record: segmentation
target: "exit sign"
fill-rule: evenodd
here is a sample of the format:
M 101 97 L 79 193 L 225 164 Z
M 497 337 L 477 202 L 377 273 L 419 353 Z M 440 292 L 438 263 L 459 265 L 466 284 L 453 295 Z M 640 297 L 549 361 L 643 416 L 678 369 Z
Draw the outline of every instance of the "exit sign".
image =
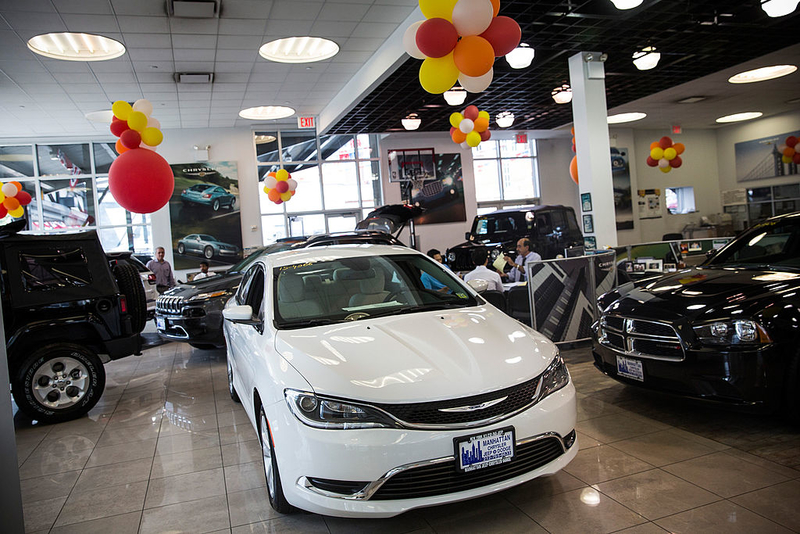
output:
M 298 128 L 306 128 L 311 129 L 315 128 L 315 119 L 312 115 L 311 117 L 298 117 L 297 122 L 298 120 Z
M 682 132 L 682 127 L 679 125 L 672 125 L 672 130 L 671 128 L 672 134 L 681 134 Z
M 520 133 L 516 134 L 516 143 L 519 144 L 524 144 L 528 142 L 528 138 L 526 133 Z

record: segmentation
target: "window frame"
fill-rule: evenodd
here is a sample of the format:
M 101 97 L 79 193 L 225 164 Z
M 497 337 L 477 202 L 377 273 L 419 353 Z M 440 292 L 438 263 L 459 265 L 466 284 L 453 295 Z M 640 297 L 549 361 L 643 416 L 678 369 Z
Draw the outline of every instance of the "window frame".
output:
M 500 198 L 494 200 L 480 199 L 478 190 L 476 192 L 476 200 L 478 209 L 494 207 L 497 211 L 522 205 L 541 205 L 541 188 L 539 168 L 539 153 L 536 139 L 528 139 L 531 156 L 503 156 L 500 141 L 507 141 L 511 139 L 492 139 L 487 142 L 495 143 L 494 157 L 476 157 L 476 149 L 472 149 L 473 163 L 473 173 L 476 174 L 476 163 L 492 161 L 496 162 L 498 186 Z M 503 161 L 524 160 L 531 160 L 533 188 L 533 196 L 522 198 L 506 198 L 505 176 Z

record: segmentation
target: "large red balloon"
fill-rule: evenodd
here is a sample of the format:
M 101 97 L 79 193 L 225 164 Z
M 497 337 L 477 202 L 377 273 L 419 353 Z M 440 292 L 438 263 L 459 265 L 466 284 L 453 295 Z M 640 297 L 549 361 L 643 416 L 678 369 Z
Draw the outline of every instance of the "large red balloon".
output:
M 660 139 L 658 143 L 659 143 L 660 148 L 665 149 L 671 147 L 673 144 L 673 140 L 669 137 L 665 136 Z
M 137 148 L 121 154 L 111 165 L 108 176 L 109 188 L 114 198 L 120 206 L 131 212 L 144 214 L 155 212 L 168 202 L 173 192 L 174 186 L 174 178 L 171 168 L 165 159 L 154 151 Z
M 496 57 L 504 56 L 513 50 L 519 45 L 521 38 L 521 31 L 520 27 L 516 21 L 506 16 L 499 16 L 494 18 L 489 26 L 480 36 L 487 40 L 492 45 Z
M 579 184 L 578 173 L 577 156 L 574 156 L 570 162 L 569 171 L 571 177 L 573 181 L 577 184 Z
M 480 132 L 481 141 L 488 141 L 491 137 L 491 131 L 487 129 L 486 131 Z
M 441 18 L 433 18 L 425 21 L 418 29 L 416 33 L 416 42 L 417 46 L 422 53 L 429 57 L 436 58 L 444 57 L 453 51 L 458 41 L 458 33 L 454 25 L 448 20 Z

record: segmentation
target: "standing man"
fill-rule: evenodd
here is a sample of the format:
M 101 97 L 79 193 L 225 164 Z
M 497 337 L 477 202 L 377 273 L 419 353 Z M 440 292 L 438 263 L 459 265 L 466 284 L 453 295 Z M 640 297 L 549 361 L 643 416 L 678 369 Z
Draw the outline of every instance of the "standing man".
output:
M 160 246 L 156 248 L 156 259 L 149 261 L 145 266 L 156 275 L 156 282 L 157 290 L 159 294 L 163 293 L 176 285 L 171 266 L 164 258 L 165 254 L 165 248 Z
M 521 238 L 517 243 L 516 247 L 517 255 L 513 261 L 509 255 L 504 256 L 505 261 L 511 266 L 511 271 L 506 275 L 509 282 L 519 282 L 526 281 L 525 266 L 528 262 L 535 261 L 541 261 L 541 256 L 531 250 L 531 241 L 527 238 Z
M 489 254 L 485 248 L 477 248 L 472 251 L 471 256 L 472 260 L 476 265 L 475 269 L 464 276 L 464 281 L 467 282 L 474 279 L 481 279 L 485 280 L 489 283 L 488 290 L 503 291 L 502 280 L 500 276 L 496 271 L 488 269 L 487 266 L 489 259 Z

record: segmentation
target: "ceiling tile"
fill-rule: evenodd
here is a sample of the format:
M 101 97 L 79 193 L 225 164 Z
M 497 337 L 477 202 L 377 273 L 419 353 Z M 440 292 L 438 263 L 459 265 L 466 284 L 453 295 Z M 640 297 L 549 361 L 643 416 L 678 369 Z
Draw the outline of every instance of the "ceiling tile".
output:
M 267 23 L 265 38 L 265 42 L 284 37 L 291 36 L 305 36 L 311 34 L 311 28 L 313 24 L 313 20 L 278 20 L 270 19 Z
M 347 52 L 350 51 L 368 51 L 372 53 L 383 44 L 384 40 L 375 38 L 349 38 L 342 47 L 342 50 Z
M 166 12 L 164 0 L 111 0 L 114 11 L 117 15 L 132 15 L 155 16 L 164 16 Z
M 11 72 L 48 72 L 40 62 L 35 60 L 26 61 L 16 60 L 18 61 L 8 60 L 2 59 L 4 60 L 0 60 L 0 71 Z
M 215 58 L 216 52 L 214 49 L 197 49 L 177 48 L 172 51 L 176 63 L 181 62 L 213 62 Z
M 92 72 L 82 72 L 80 73 L 55 73 L 51 76 L 61 85 L 74 83 L 81 84 L 96 83 L 96 80 Z
M 246 83 L 250 76 L 250 72 L 244 73 L 233 73 L 215 72 L 215 83 Z
M 251 86 L 262 83 L 282 84 L 288 74 L 286 73 L 275 73 L 253 72 L 250 77 L 248 86 Z
M 192 93 L 197 93 L 205 95 L 203 99 L 210 101 L 211 97 L 211 92 L 212 84 L 182 84 L 178 83 L 177 86 L 179 98 L 183 98 L 185 94 Z
M 9 12 L 21 11 L 41 13 L 51 13 L 55 12 L 54 6 L 50 0 L 4 0 L 0 5 L 0 12 L 4 13 Z
M 175 61 L 175 72 L 214 72 L 214 61 Z
M 218 38 L 218 43 L 217 45 L 219 49 L 246 49 L 257 50 L 264 42 L 260 36 L 246 36 L 220 35 Z
M 140 85 L 143 91 L 156 92 L 177 92 L 177 85 L 174 81 L 170 83 L 141 83 Z
M 318 73 L 308 72 L 304 73 L 296 72 L 292 72 L 287 75 L 285 79 L 285 83 L 291 84 L 306 85 L 312 85 L 319 81 L 322 77 L 322 73 Z
M 360 21 L 371 7 L 367 5 L 347 3 L 325 2 L 318 16 L 317 20 L 330 21 Z
M 361 22 L 356 27 L 352 34 L 352 37 L 369 38 L 374 38 L 387 39 L 397 28 L 399 24 L 391 23 L 368 22 Z
M 154 60 L 173 60 L 173 53 L 171 49 L 154 49 L 146 48 L 138 49 L 132 48 L 128 50 L 129 57 L 135 62 Z
M 73 101 L 79 104 L 84 103 L 104 102 L 108 100 L 102 92 L 94 93 L 80 93 L 70 92 Z
M 247 72 L 249 73 L 252 69 L 254 64 L 251 62 L 221 62 L 216 64 L 214 68 L 215 72 L 241 72 L 239 73 Z
M 33 83 L 38 84 L 56 84 L 57 82 L 50 73 L 17 73 L 10 76 L 12 80 L 19 84 L 29 84 Z
M 154 104 L 164 102 L 178 102 L 178 97 L 177 92 L 171 93 L 162 92 L 156 91 L 148 91 L 146 87 L 147 86 L 143 86 L 143 95 Z M 163 115 L 163 113 L 156 116 L 161 120 L 159 117 Z M 154 113 L 155 116 L 155 110 Z
M 127 47 L 132 48 L 168 48 L 172 46 L 171 36 L 166 33 L 126 33 L 124 36 L 124 42 Z
M 342 51 L 331 59 L 332 66 L 329 68 L 339 68 L 332 65 L 347 64 L 353 63 L 358 64 L 359 69 L 374 53 L 373 49 L 368 51 Z
M 182 84 L 179 84 L 179 100 L 183 102 L 184 101 L 193 101 L 204 102 L 208 105 L 210 105 L 211 99 L 211 94 L 210 90 L 203 92 L 187 92 L 181 91 Z
M 217 50 L 216 55 L 216 62 L 222 62 L 235 61 L 253 63 L 259 58 L 257 51 L 251 49 L 249 50 L 243 50 L 227 49 L 225 50 Z
M 74 100 L 77 95 L 91 95 L 96 96 L 104 94 L 100 85 L 96 83 L 78 83 L 74 84 L 62 84 L 62 87 Z M 85 97 L 82 101 L 86 101 Z
M 63 32 L 67 29 L 58 14 L 52 13 L 40 13 L 22 12 L 21 11 L 4 13 L 3 16 L 8 24 L 15 30 L 32 30 L 38 33 Z
M 317 20 L 311 28 L 311 35 L 318 37 L 332 38 L 333 37 L 349 37 L 357 25 L 358 24 L 355 22 L 331 21 L 321 20 Z
M 52 0 L 53 4 L 59 13 L 64 14 L 111 14 L 112 11 L 108 0 Z
M 138 81 L 133 72 L 97 72 L 95 75 L 100 83 L 107 83 L 111 82 L 116 83 L 125 83 L 136 84 Z
M 240 18 L 264 19 L 269 18 L 273 2 L 269 0 L 224 0 L 221 10 L 221 18 Z
M 217 38 L 216 35 L 198 35 L 172 34 L 172 44 L 175 49 L 216 49 Z
M 141 72 L 136 74 L 138 81 L 143 84 L 146 83 L 169 83 L 173 81 L 173 74 L 165 72 Z
M 414 10 L 414 8 L 409 6 L 395 6 L 373 5 L 368 11 L 364 17 L 362 22 L 402 23 Z
M 66 61 L 42 58 L 41 62 L 49 72 L 55 73 L 56 72 L 90 72 L 88 65 L 88 62 L 82 62 Z
M 182 18 L 168 18 L 172 34 L 214 35 L 216 35 L 218 26 L 218 19 L 204 19 Z
M 264 34 L 266 27 L 266 19 L 244 19 L 222 18 L 219 23 L 219 35 L 256 35 L 260 37 Z
M 168 19 L 164 16 L 157 17 L 151 16 L 117 16 L 122 33 L 169 33 L 169 28 Z
M 172 73 L 175 69 L 173 60 L 170 57 L 170 60 L 146 61 L 132 61 L 133 67 L 136 72 L 163 72 Z
M 100 62 L 91 62 L 90 67 L 93 72 L 102 72 L 106 73 L 113 72 L 133 72 L 133 67 L 129 57 L 125 57 L 115 60 L 106 61 Z
M 323 4 L 316 2 L 307 2 L 287 0 L 278 0 L 274 2 L 270 15 L 269 13 L 270 22 L 276 19 L 285 20 L 291 20 L 314 21 L 322 9 Z
M 91 33 L 96 34 L 99 32 L 119 32 L 120 30 L 115 17 L 111 15 L 72 14 L 71 14 L 62 14 L 61 17 L 66 25 L 68 31 L 75 32 Z

